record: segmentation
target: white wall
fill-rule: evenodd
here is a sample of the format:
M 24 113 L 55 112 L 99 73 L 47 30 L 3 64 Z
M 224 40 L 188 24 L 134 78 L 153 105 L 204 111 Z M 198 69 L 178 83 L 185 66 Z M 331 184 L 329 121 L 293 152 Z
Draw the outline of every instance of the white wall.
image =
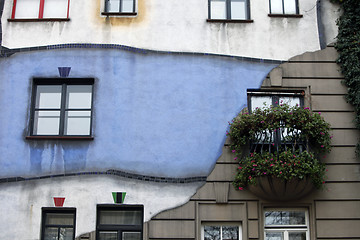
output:
M 138 0 L 138 16 L 125 18 L 121 17 L 107 17 L 101 16 L 102 6 L 102 0 L 71 0 L 70 9 L 70 22 L 7 22 L 11 15 L 13 0 L 5 0 L 4 12 L 2 17 L 3 37 L 3 46 L 10 48 L 15 48 L 67 43 L 104 43 L 119 44 L 148 49 L 171 51 L 202 52 L 261 58 L 284 60 L 307 51 L 319 50 L 319 42 L 316 9 L 316 0 L 300 0 L 300 13 L 304 16 L 300 18 L 280 18 L 268 17 L 269 9 L 269 0 L 251 0 L 251 18 L 254 23 L 206 23 L 208 0 L 165 0 Z M 327 29 L 336 29 L 335 24 L 336 14 L 330 14 L 325 17 Z M 329 11 L 334 11 L 338 6 L 331 4 L 325 5 Z M 327 35 L 327 39 L 333 39 L 335 33 L 331 30 Z
M 144 221 L 148 221 L 151 217 L 164 210 L 185 204 L 202 183 L 176 184 L 147 182 L 132 180 L 114 176 L 78 176 L 62 178 L 62 177 L 5 184 L 0 184 L 0 211 L 3 218 L 0 225 L 1 240 L 31 240 L 40 239 L 41 219 L 41 207 L 54 207 L 53 197 L 66 197 L 64 207 L 76 207 L 76 236 L 96 230 L 96 204 L 113 204 L 112 192 L 127 192 L 124 204 L 144 204 Z

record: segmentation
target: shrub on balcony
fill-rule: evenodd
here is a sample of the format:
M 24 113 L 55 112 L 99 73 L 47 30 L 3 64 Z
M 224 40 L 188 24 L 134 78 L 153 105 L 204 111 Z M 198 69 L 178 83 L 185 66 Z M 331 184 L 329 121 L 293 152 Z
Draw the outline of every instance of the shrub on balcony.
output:
M 233 183 L 236 188 L 241 190 L 248 185 L 252 185 L 257 183 L 257 178 L 265 176 L 278 178 L 284 181 L 289 181 L 293 179 L 301 180 L 310 178 L 313 184 L 317 188 L 321 188 L 325 174 L 325 166 L 319 159 L 325 153 L 329 152 L 331 149 L 330 125 L 322 118 L 321 113 L 312 113 L 309 108 L 303 108 L 298 106 L 292 107 L 286 104 L 279 104 L 281 105 L 261 108 L 257 108 L 253 113 L 244 112 L 235 117 L 230 124 L 230 131 L 226 134 L 230 136 L 231 143 L 230 147 L 236 155 L 235 160 L 239 160 L 239 164 L 237 174 Z

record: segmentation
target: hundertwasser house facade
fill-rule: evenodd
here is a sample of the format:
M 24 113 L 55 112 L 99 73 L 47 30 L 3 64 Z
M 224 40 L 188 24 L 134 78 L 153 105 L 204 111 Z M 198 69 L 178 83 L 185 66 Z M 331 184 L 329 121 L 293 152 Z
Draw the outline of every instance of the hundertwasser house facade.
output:
M 337 32 L 336 22 L 339 6 L 326 0 L 108 0 L 0 0 L 1 19 L 0 42 L 0 101 L 1 105 L 0 124 L 0 207 L 1 213 L 0 240 L 80 240 L 197 239 L 321 240 L 360 239 L 360 164 L 355 155 L 355 147 L 360 135 L 352 121 L 355 115 L 352 106 L 345 101 L 346 89 L 341 82 L 343 78 L 335 61 L 338 55 L 333 46 Z M 264 101 L 271 105 L 276 97 L 319 113 L 331 124 L 332 150 L 322 161 L 326 163 L 326 181 L 322 190 L 313 190 L 304 196 L 289 200 L 283 199 L 272 200 L 256 195 L 248 189 L 237 190 L 232 185 L 238 165 L 226 134 L 231 120 L 240 113 Z

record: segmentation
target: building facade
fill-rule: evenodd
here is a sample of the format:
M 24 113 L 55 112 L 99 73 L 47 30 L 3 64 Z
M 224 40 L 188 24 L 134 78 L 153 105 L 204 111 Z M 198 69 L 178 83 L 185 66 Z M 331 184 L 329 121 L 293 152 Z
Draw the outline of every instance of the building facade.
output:
M 264 213 L 273 210 L 288 213 L 295 209 L 305 220 L 298 232 L 306 232 L 306 239 L 333 239 L 360 238 L 357 226 L 360 217 L 359 168 L 354 151 L 358 135 L 351 121 L 354 115 L 353 109 L 343 99 L 346 90 L 341 84 L 342 77 L 335 62 L 337 52 L 331 46 L 319 52 L 305 53 L 319 50 L 335 40 L 336 30 L 337 6 L 323 0 L 289 1 L 211 0 L 192 1 L 128 0 L 1 0 L 0 4 L 1 16 L 0 100 L 2 104 L 0 140 L 1 157 L 0 162 L 0 199 L 3 216 L 1 227 L 1 239 L 204 239 L 204 230 L 237 232 L 237 239 L 264 239 L 264 231 L 270 232 L 268 239 L 281 239 L 271 226 L 264 230 Z M 305 92 L 305 105 L 316 111 L 320 111 L 332 125 L 334 135 L 332 152 L 325 160 L 328 165 L 328 191 L 314 192 L 305 198 L 285 203 L 264 201 L 247 191 L 235 191 L 231 185 L 236 165 L 226 145 L 228 122 L 247 106 L 247 89 L 301 90 Z M 289 226 L 282 229 L 283 239 L 293 239 Z

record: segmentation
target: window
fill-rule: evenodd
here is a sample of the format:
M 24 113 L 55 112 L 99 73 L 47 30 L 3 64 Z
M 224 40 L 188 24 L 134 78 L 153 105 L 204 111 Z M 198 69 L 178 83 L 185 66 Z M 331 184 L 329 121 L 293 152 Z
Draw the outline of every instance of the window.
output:
M 299 14 L 298 5 L 298 0 L 269 0 L 270 6 L 270 14 L 291 14 L 296 15 L 294 14 Z
M 265 240 L 309 240 L 309 230 L 308 213 L 306 209 L 269 209 L 265 211 L 264 226 L 264 232 Z
M 136 7 L 135 5 L 136 1 L 137 0 L 105 0 L 105 11 L 101 14 L 108 15 L 136 15 L 136 10 L 135 12 Z
M 214 224 L 210 223 L 211 224 L 204 224 L 202 227 L 202 240 L 241 240 L 241 228 L 240 226 L 233 223 L 223 223 L 219 225 Z
M 12 14 L 11 19 L 53 19 L 57 20 L 64 19 L 69 19 L 69 10 L 70 0 L 14 0 Z
M 36 78 L 34 80 L 32 105 L 30 125 L 30 136 L 91 136 L 92 114 L 92 100 L 94 79 L 73 79 L 69 78 L 63 79 L 48 79 Z
M 249 4 L 248 0 L 209 0 L 209 19 L 222 20 L 246 20 L 250 18 L 249 8 Z
M 262 91 L 253 89 L 249 89 L 248 92 L 248 96 L 249 112 L 253 111 L 257 108 L 270 107 L 268 106 L 275 105 L 273 106 L 278 105 L 283 103 L 292 106 L 303 106 L 303 99 L 304 91 L 300 90 L 301 91 L 284 91 L 280 92 L 266 91 Z
M 97 215 L 96 240 L 142 240 L 143 236 L 143 205 L 97 205 Z
M 49 240 L 58 239 L 67 240 L 71 240 L 75 239 L 75 230 L 76 208 L 42 208 L 42 221 L 41 240 Z

